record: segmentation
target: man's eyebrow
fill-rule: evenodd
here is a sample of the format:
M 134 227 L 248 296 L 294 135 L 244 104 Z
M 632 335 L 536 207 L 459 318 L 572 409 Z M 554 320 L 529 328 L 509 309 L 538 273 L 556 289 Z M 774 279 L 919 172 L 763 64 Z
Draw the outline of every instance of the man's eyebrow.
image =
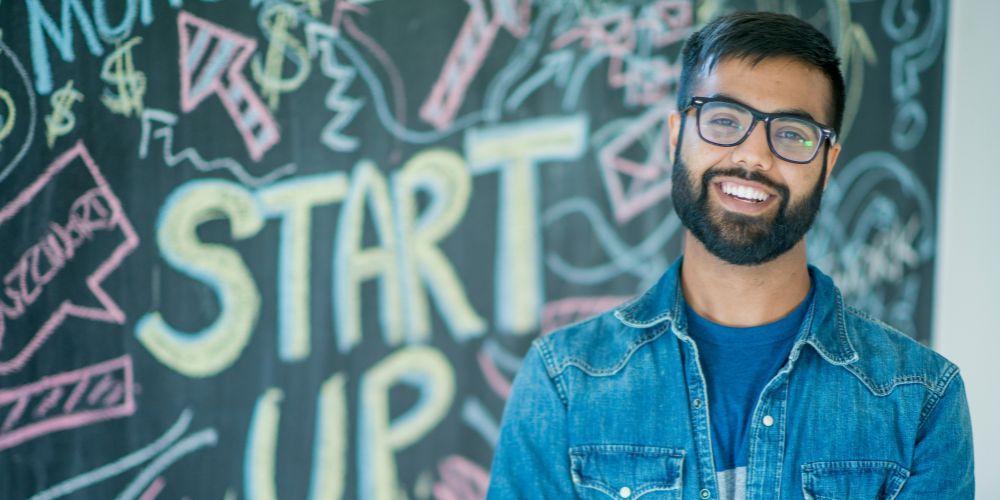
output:
M 771 114 L 782 114 L 796 116 L 808 119 L 818 123 L 820 122 L 806 110 L 799 108 L 786 108 L 768 112 Z M 710 96 L 713 98 L 724 98 L 741 104 L 748 107 L 752 107 L 742 101 L 730 95 L 721 92 Z

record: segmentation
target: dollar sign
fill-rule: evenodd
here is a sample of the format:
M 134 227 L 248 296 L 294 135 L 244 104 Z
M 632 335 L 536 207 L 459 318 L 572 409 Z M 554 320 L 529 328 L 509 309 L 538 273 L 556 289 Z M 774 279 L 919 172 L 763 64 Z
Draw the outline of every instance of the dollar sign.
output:
M 16 109 L 13 100 L 10 95 L 9 92 L 2 88 L 0 88 L 0 102 L 2 102 L 7 112 L 7 116 L 0 115 L 0 144 L 11 133 L 16 117 Z
M 255 56 L 251 64 L 253 78 L 261 87 L 263 96 L 267 99 L 269 107 L 273 110 L 277 109 L 280 94 L 292 91 L 300 87 L 310 72 L 311 68 L 307 50 L 297 39 L 289 34 L 288 29 L 298 27 L 297 9 L 287 4 L 275 4 L 264 12 L 264 26 L 269 35 L 270 43 L 262 66 L 259 56 Z M 290 51 L 290 58 L 298 67 L 295 73 L 284 79 L 283 72 L 286 49 Z
M 141 37 L 135 37 L 119 46 L 105 60 L 102 66 L 101 79 L 112 86 L 114 90 L 105 89 L 105 93 L 101 98 L 102 102 L 114 113 L 130 116 L 133 112 L 137 115 L 143 111 L 143 99 L 146 89 L 147 80 L 143 72 L 135 70 L 132 55 L 132 47 L 141 42 Z
M 46 136 L 48 147 L 52 148 L 56 139 L 66 134 L 75 127 L 75 116 L 71 110 L 74 103 L 83 100 L 83 94 L 75 89 L 73 80 L 69 80 L 66 84 L 51 96 L 52 111 L 49 115 L 45 117 L 46 129 Z

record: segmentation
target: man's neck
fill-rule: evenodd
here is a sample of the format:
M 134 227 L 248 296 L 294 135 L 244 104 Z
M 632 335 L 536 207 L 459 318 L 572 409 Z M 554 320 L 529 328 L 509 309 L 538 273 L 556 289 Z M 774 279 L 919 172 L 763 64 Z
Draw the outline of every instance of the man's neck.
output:
M 682 288 L 687 304 L 701 316 L 719 324 L 737 327 L 757 326 L 777 321 L 795 309 L 806 297 L 811 286 L 806 260 L 805 241 L 801 241 L 786 253 L 767 263 L 754 266 L 743 266 L 730 264 L 709 253 L 702 243 L 687 232 L 684 244 L 684 259 L 681 271 Z

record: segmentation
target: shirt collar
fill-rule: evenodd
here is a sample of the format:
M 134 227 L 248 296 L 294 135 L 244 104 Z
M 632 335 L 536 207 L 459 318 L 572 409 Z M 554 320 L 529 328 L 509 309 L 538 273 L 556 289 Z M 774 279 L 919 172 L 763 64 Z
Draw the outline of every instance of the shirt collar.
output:
M 812 345 L 825 360 L 835 365 L 846 365 L 857 361 L 859 357 L 849 338 L 846 326 L 845 309 L 842 296 L 830 277 L 810 264 L 809 269 L 814 279 L 814 297 L 804 319 L 801 336 L 798 342 Z M 683 257 L 679 257 L 651 288 L 635 299 L 614 310 L 614 316 L 625 325 L 639 329 L 649 328 L 665 321 L 671 322 L 675 335 L 686 337 L 687 321 L 684 298 L 680 286 L 680 273 Z

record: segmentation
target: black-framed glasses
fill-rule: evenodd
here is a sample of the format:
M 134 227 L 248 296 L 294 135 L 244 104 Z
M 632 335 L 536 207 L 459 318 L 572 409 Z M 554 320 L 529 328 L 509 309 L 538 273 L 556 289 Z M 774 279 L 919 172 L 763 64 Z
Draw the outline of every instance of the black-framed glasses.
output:
M 685 114 L 692 107 L 697 110 L 697 127 L 700 137 L 707 142 L 718 146 L 729 147 L 736 146 L 745 141 L 759 121 L 763 121 L 770 150 L 779 158 L 792 163 L 805 164 L 814 160 L 823 142 L 829 140 L 831 145 L 836 143 L 836 132 L 831 128 L 799 115 L 784 113 L 764 113 L 746 105 L 724 97 L 706 97 L 694 96 L 684 110 Z

